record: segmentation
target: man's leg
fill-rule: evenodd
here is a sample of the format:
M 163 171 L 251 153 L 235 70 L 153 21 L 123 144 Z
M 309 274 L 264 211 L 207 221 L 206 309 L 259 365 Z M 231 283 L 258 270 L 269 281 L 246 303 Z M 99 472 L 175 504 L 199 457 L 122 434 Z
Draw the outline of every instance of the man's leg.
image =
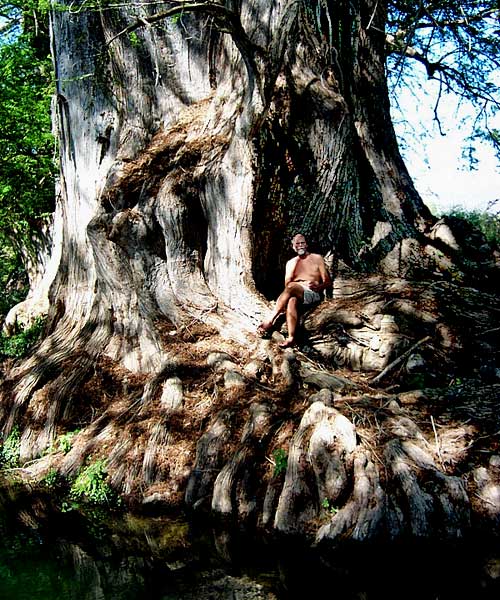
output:
M 298 319 L 298 311 L 299 299 L 295 297 L 291 297 L 287 305 L 286 314 L 286 318 L 288 335 L 284 342 L 279 345 L 284 348 L 292 346 L 295 344 L 295 335 Z
M 304 291 L 303 287 L 299 284 L 291 282 L 293 283 L 288 284 L 284 291 L 280 295 L 276 303 L 275 308 L 269 319 L 261 324 L 258 329 L 259 333 L 264 333 L 271 329 L 278 316 L 286 311 L 289 303 L 292 298 L 301 300 L 303 299 Z

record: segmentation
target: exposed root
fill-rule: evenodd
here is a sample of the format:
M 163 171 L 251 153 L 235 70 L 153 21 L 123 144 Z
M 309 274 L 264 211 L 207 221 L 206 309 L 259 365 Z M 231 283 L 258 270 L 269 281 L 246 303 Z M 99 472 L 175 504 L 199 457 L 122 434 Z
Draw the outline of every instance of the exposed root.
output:
M 255 467 L 262 459 L 262 444 L 269 435 L 271 429 L 271 414 L 268 406 L 255 403 L 250 406 L 250 417 L 245 427 L 240 445 L 229 461 L 221 470 L 215 482 L 212 499 L 212 510 L 223 515 L 227 515 L 237 512 L 242 519 L 247 519 L 257 508 L 255 497 L 257 487 Z
M 371 460 L 369 451 L 359 447 L 354 454 L 354 486 L 352 494 L 348 502 L 339 510 L 334 513 L 330 522 L 320 527 L 316 536 L 316 543 L 326 542 L 336 544 L 347 538 L 353 541 L 373 541 L 377 536 L 381 537 L 385 524 L 386 494 L 380 484 L 379 471 L 375 463 Z
M 195 464 L 187 484 L 185 495 L 185 501 L 187 506 L 197 509 L 202 503 L 211 501 L 214 483 L 222 466 L 222 459 L 224 446 L 228 440 L 230 433 L 229 429 L 230 417 L 230 412 L 226 410 L 218 414 L 209 428 L 206 433 L 201 436 L 197 444 Z

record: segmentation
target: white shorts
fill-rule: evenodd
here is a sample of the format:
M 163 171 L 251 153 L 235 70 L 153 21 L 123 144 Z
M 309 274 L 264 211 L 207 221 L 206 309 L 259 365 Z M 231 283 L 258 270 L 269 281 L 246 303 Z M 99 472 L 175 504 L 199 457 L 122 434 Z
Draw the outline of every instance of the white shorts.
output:
M 301 284 L 304 289 L 303 304 L 306 305 L 316 303 L 321 301 L 321 297 L 319 293 L 310 289 L 304 285 L 302 284 Z

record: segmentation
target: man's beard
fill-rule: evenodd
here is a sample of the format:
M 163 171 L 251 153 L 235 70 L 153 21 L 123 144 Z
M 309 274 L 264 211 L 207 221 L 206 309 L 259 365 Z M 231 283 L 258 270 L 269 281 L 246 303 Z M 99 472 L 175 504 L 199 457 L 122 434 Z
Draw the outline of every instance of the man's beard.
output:
M 304 249 L 300 249 L 296 251 L 299 256 L 302 256 L 306 254 L 306 250 Z

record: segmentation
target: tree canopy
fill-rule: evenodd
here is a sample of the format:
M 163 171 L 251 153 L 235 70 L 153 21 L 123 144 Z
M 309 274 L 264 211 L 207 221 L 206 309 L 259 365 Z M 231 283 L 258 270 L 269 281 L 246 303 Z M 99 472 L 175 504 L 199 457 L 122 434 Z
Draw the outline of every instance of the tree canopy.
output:
M 429 81 L 438 82 L 434 96 L 434 117 L 440 127 L 443 111 L 443 106 L 450 94 L 456 96 L 460 103 L 470 103 L 474 117 L 471 130 L 471 139 L 484 139 L 493 145 L 500 159 L 500 148 L 498 132 L 492 124 L 491 117 L 497 113 L 500 106 L 499 84 L 500 54 L 500 5 L 497 0 L 483 2 L 474 0 L 468 1 L 428 1 L 412 2 L 396 0 L 388 2 L 387 36 L 388 62 L 388 72 L 393 91 L 397 95 L 399 85 L 413 86 L 419 63 Z

